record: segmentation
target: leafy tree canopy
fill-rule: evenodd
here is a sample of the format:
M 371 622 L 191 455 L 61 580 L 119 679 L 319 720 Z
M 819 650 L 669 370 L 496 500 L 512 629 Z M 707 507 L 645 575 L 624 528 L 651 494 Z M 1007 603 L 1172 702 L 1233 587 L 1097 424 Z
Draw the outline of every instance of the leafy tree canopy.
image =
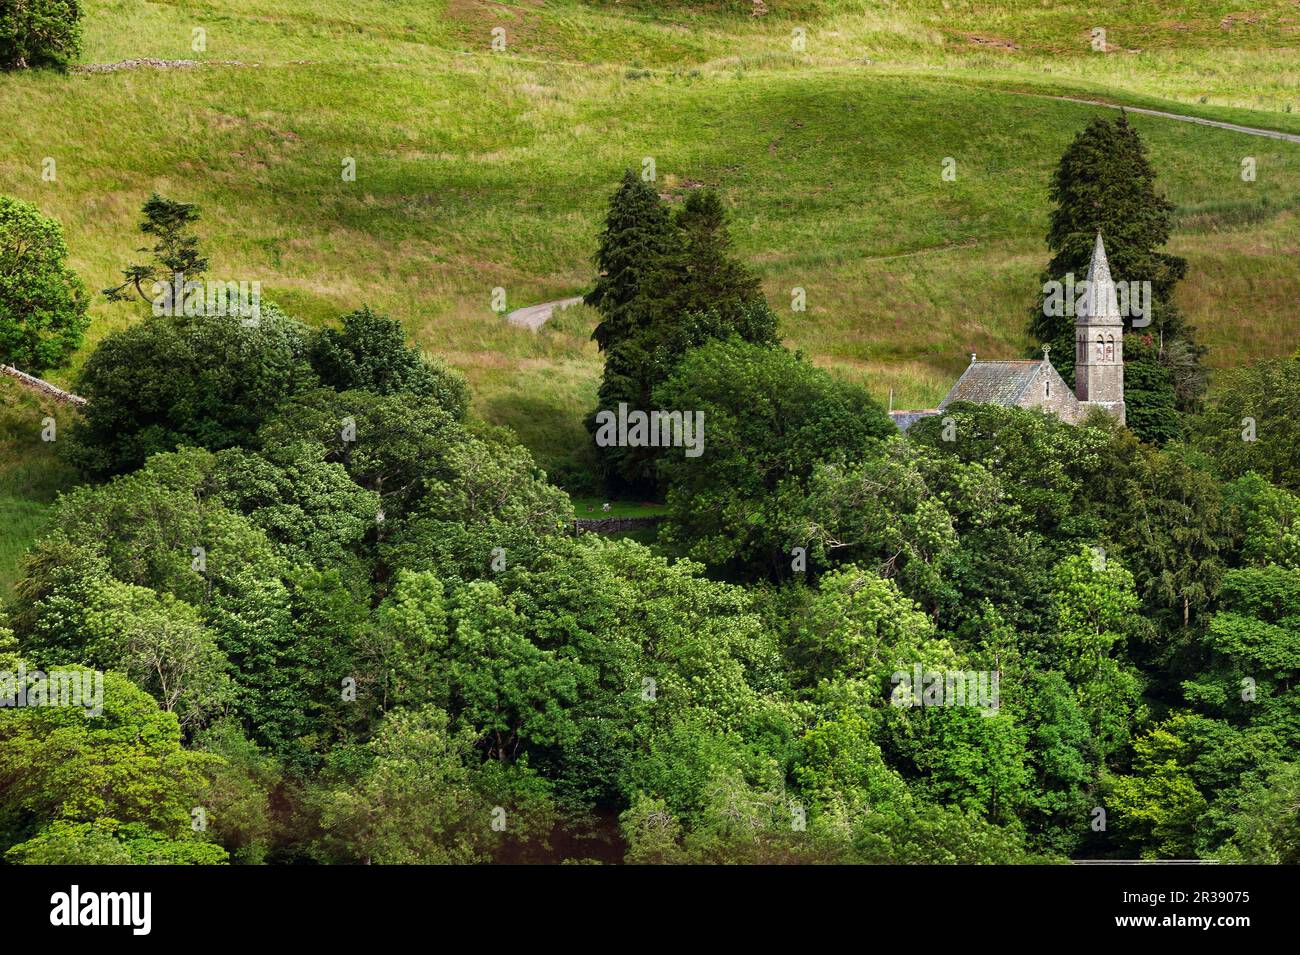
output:
M 81 280 L 66 266 L 67 251 L 60 223 L 41 214 L 34 205 L 6 196 L 0 196 L 0 361 L 35 375 L 62 365 L 80 345 L 89 321 L 87 314 L 88 299 Z
M 427 359 L 407 344 L 400 323 L 371 311 L 368 306 L 342 317 L 342 329 L 325 328 L 314 335 L 309 348 L 310 361 L 322 383 L 338 391 L 364 390 L 381 395 L 405 392 L 433 398 L 439 406 L 460 420 L 465 417 L 469 403 L 468 385 L 463 377 L 440 360 Z
M 655 406 L 704 415 L 704 452 L 688 459 L 678 448 L 663 455 L 658 468 L 668 492 L 670 519 L 663 539 L 710 564 L 766 573 L 787 567 L 791 547 L 802 542 L 791 537 L 795 521 L 786 509 L 800 506 L 810 478 L 819 464 L 846 463 L 878 450 L 878 440 L 898 433 L 889 418 L 861 387 L 842 382 L 785 349 L 733 341 L 713 341 L 689 352 L 674 375 L 655 392 Z
M 216 449 L 249 444 L 262 420 L 286 398 L 316 383 L 306 359 L 307 336 L 305 328 L 270 304 L 262 304 L 260 322 L 251 326 L 237 316 L 152 316 L 105 338 L 86 362 L 78 378 L 77 391 L 89 401 L 69 437 L 71 460 L 92 475 L 112 475 L 138 467 L 152 454 L 186 445 Z

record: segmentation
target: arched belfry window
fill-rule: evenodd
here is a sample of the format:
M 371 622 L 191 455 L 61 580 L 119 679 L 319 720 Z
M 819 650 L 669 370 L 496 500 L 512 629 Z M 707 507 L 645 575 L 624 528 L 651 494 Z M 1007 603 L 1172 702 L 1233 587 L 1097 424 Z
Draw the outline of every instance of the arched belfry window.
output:
M 1096 359 L 1099 361 L 1105 361 L 1105 342 L 1103 337 L 1099 332 L 1097 339 L 1097 348 Z
M 1115 348 L 1113 335 L 1106 335 L 1105 352 L 1105 361 L 1112 362 L 1115 360 Z

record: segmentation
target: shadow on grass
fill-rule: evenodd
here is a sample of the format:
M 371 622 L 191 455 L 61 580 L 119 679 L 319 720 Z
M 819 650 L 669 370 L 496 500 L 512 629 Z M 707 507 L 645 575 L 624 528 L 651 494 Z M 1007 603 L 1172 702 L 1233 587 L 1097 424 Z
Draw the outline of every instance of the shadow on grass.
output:
M 581 417 L 570 402 L 556 397 L 514 391 L 499 393 L 486 401 L 480 410 L 487 419 L 512 429 L 552 480 L 575 492 L 582 488 L 572 486 L 575 479 L 594 477 L 598 469 L 595 453 Z

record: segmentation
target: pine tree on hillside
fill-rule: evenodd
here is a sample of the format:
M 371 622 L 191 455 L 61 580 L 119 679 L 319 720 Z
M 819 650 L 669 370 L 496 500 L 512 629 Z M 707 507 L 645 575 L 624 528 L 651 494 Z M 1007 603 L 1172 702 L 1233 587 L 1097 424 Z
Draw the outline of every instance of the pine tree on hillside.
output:
M 146 293 L 145 286 L 157 282 L 170 283 L 181 277 L 187 281 L 200 279 L 208 267 L 208 259 L 200 253 L 199 240 L 190 231 L 201 216 L 196 205 L 166 198 L 154 192 L 141 207 L 143 218 L 139 225 L 140 232 L 157 240 L 152 248 L 141 248 L 136 251 L 150 254 L 150 261 L 130 265 L 120 272 L 126 281 L 102 292 L 111 301 L 124 301 L 130 299 L 132 289 L 146 302 L 152 301 L 154 292 Z
M 602 351 L 614 347 L 635 328 L 637 321 L 632 312 L 645 283 L 662 265 L 666 257 L 678 251 L 680 242 L 668 211 L 654 189 L 629 169 L 612 197 L 597 252 L 594 258 L 598 273 L 595 285 L 584 301 L 599 311 L 602 317 L 592 336 Z
M 686 279 L 682 297 L 687 308 L 696 312 L 711 308 L 736 308 L 762 299 L 759 280 L 749 269 L 732 257 L 732 241 L 727 229 L 725 211 L 719 196 L 709 188 L 690 193 L 674 220 L 682 235 L 683 269 Z
M 1172 301 L 1174 287 L 1187 273 L 1187 260 L 1158 250 L 1169 241 L 1174 205 L 1155 191 L 1155 176 L 1140 136 L 1122 113 L 1116 121 L 1097 118 L 1078 134 L 1063 155 L 1052 178 L 1049 195 L 1055 204 L 1046 241 L 1053 256 L 1041 280 L 1063 282 L 1070 272 L 1078 284 L 1086 276 L 1097 233 L 1101 232 L 1115 281 L 1150 281 L 1151 285 L 1150 324 L 1130 331 L 1149 337 L 1156 343 L 1156 357 L 1168 374 L 1143 374 L 1144 383 L 1168 393 L 1153 397 L 1158 406 L 1174 405 L 1185 411 L 1197 405 L 1204 384 L 1198 358 L 1205 350 L 1196 344 L 1193 331 Z M 1046 314 L 1042 295 L 1030 322 L 1030 332 L 1039 344 L 1050 344 L 1059 370 L 1067 381 L 1073 381 L 1074 316 Z M 1141 392 L 1129 397 L 1131 418 L 1135 401 L 1147 400 Z M 1138 406 L 1136 420 L 1143 420 L 1143 410 Z
M 707 188 L 691 193 L 672 219 L 678 233 L 675 251 L 666 254 L 647 279 L 632 310 L 638 316 L 636 336 L 641 348 L 654 353 L 667 370 L 654 376 L 652 386 L 665 379 L 684 350 L 714 338 L 735 335 L 753 343 L 776 344 L 776 319 L 763 297 L 758 276 L 733 257 L 725 210 L 717 193 Z

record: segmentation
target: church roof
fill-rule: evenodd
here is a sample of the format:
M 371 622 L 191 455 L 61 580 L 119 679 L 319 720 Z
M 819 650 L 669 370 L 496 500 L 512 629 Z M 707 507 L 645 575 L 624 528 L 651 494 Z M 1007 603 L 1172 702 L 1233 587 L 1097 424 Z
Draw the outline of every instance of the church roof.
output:
M 1092 257 L 1086 279 L 1088 293 L 1076 319 L 1076 324 L 1085 324 L 1092 318 L 1120 319 L 1116 290 L 1112 277 L 1100 230 L 1097 234 Z
M 891 410 L 889 414 L 893 422 L 900 431 L 905 432 L 917 421 L 937 414 L 939 409 L 924 409 L 922 410 Z
M 1044 361 L 1035 360 L 973 361 L 953 386 L 940 404 L 941 409 L 955 401 L 963 401 L 1010 406 L 1016 405 L 1026 390 L 1036 377 Z

